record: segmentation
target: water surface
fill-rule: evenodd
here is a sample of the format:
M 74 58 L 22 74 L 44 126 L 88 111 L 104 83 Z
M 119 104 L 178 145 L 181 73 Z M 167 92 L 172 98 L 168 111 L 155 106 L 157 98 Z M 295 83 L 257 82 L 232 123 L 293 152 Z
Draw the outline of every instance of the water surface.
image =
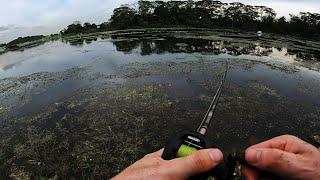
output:
M 196 129 L 206 111 L 217 88 L 226 62 L 230 65 L 226 86 L 208 137 L 214 144 L 226 153 L 238 150 L 243 150 L 250 145 L 281 134 L 293 134 L 313 143 L 310 138 L 320 132 L 320 92 L 319 52 L 316 48 L 318 43 L 307 42 L 302 46 L 291 40 L 273 40 L 266 38 L 241 39 L 213 36 L 209 34 L 200 36 L 190 33 L 184 35 L 171 33 L 166 34 L 140 35 L 82 38 L 55 41 L 21 51 L 10 52 L 0 55 L 0 108 L 2 148 L 7 148 L 9 153 L 1 156 L 8 163 L 15 157 L 14 163 L 9 163 L 8 170 L 17 169 L 23 173 L 33 173 L 40 176 L 53 177 L 58 171 L 65 176 L 80 177 L 84 175 L 99 177 L 112 175 L 118 172 L 124 167 L 147 153 L 161 148 L 168 138 L 178 132 L 188 129 Z M 67 166 L 67 170 L 58 167 Z

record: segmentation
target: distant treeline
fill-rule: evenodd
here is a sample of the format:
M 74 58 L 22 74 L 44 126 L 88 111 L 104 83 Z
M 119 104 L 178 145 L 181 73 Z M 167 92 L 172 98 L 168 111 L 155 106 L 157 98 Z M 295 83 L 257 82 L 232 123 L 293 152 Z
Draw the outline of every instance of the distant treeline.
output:
M 12 41 L 5 45 L 8 47 L 19 44 L 27 42 L 39 40 L 44 38 L 46 36 L 40 35 L 36 36 L 34 36 L 20 37 Z
M 65 34 L 72 34 L 85 33 L 96 32 L 100 30 L 105 30 L 110 29 L 108 23 L 104 23 L 100 25 L 98 26 L 95 24 L 91 24 L 87 22 L 82 25 L 80 22 L 75 22 L 75 23 L 68 25 L 68 27 L 60 32 L 60 34 L 64 35 Z M 107 26 L 109 27 L 104 27 L 104 24 Z
M 178 27 L 220 28 L 234 28 L 247 31 L 256 31 L 260 30 L 267 32 L 302 36 L 308 38 L 320 38 L 320 14 L 316 13 L 302 12 L 297 15 L 290 14 L 290 18 L 286 19 L 286 17 L 276 18 L 276 12 L 271 8 L 263 6 L 256 6 L 246 5 L 238 2 L 232 3 L 223 3 L 219 1 L 208 0 L 198 1 L 186 0 L 188 1 L 171 1 L 167 2 L 159 1 L 145 1 L 141 0 L 134 6 L 124 5 L 114 10 L 110 20 L 98 26 L 94 24 L 86 23 L 83 26 L 78 23 L 70 25 L 60 33 L 65 34 L 75 34 L 85 32 L 90 32 L 121 29 L 136 28 Z

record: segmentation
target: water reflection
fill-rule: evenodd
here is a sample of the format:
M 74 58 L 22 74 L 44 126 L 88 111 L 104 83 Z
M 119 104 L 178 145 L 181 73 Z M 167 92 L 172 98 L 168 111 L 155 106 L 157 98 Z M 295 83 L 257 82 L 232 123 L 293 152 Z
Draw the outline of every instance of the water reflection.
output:
M 272 48 L 272 50 L 268 55 L 269 57 L 282 59 L 282 61 L 291 62 L 292 62 L 297 59 L 297 55 L 295 54 L 289 53 L 287 48 Z
M 301 49 L 293 47 L 275 47 L 269 44 L 269 42 L 257 40 L 247 41 L 243 41 L 235 39 L 231 40 L 210 40 L 199 38 L 184 38 L 160 34 L 146 35 L 141 35 L 112 35 L 111 39 L 117 51 L 123 52 L 126 54 L 132 53 L 135 49 L 139 49 L 140 54 L 144 56 L 153 54 L 174 53 L 208 53 L 216 55 L 223 54 L 228 54 L 234 56 L 244 55 L 265 56 L 282 60 L 285 62 L 292 62 L 296 60 L 303 61 L 320 61 L 320 51 L 315 49 Z M 88 45 L 95 41 L 105 39 L 105 36 L 81 37 L 68 39 L 64 39 L 61 41 L 73 46 L 82 47 L 84 43 Z
M 120 62 L 136 58 L 140 60 L 144 59 L 149 60 L 170 59 L 171 54 L 177 54 L 181 56 L 188 54 L 191 55 L 195 53 L 206 55 L 227 55 L 242 58 L 253 58 L 260 59 L 261 56 L 285 63 L 293 63 L 296 65 L 306 67 L 318 71 L 320 66 L 314 61 L 320 61 L 320 51 L 314 48 L 317 44 L 302 48 L 299 44 L 300 49 L 295 45 L 287 46 L 278 44 L 270 41 L 256 39 L 252 40 L 234 39 L 220 37 L 210 41 L 210 36 L 198 36 L 188 37 L 163 34 L 143 34 L 139 35 L 122 36 L 118 35 L 106 36 L 101 35 L 97 36 L 80 36 L 61 39 L 60 41 L 50 42 L 40 46 L 23 51 L 8 52 L 0 56 L 0 77 L 11 77 L 17 74 L 22 75 L 27 75 L 31 73 L 45 71 L 57 71 L 64 70 L 71 67 L 82 65 L 89 62 L 98 57 L 114 57 L 111 64 L 124 64 Z M 129 58 L 123 55 L 127 55 L 134 58 Z M 167 57 L 160 57 L 156 55 L 162 55 Z M 184 59 L 187 57 L 178 57 Z M 117 65 L 113 65 L 112 67 L 117 67 Z
M 131 51 L 139 46 L 139 41 L 133 40 L 124 40 L 120 41 L 113 41 L 113 43 L 116 47 L 116 50 L 119 51 L 127 53 L 130 53 Z
M 278 59 L 284 62 L 289 63 L 293 62 L 297 60 L 317 60 L 317 52 L 310 53 L 308 54 L 301 51 L 288 49 L 287 47 L 269 47 L 259 43 L 242 43 L 226 41 L 215 41 L 200 39 L 169 38 L 167 39 L 139 39 L 141 40 L 133 39 L 126 39 L 114 40 L 113 43 L 116 47 L 118 51 L 129 53 L 138 48 L 142 56 L 154 54 L 173 53 L 208 53 L 216 55 L 221 54 L 228 54 L 233 56 L 246 55 L 263 56 L 267 56 Z
M 98 37 L 94 36 L 95 37 L 79 37 L 67 39 L 61 39 L 61 41 L 68 44 L 72 46 L 82 47 L 85 44 L 89 45 L 90 44 L 93 42 L 98 40 Z
M 169 53 L 208 53 L 217 55 L 226 53 L 227 54 L 235 56 L 244 55 L 267 56 L 274 58 L 278 58 L 287 62 L 291 62 L 295 60 L 304 61 L 320 61 L 320 55 L 319 44 L 315 42 L 306 42 L 297 40 L 293 41 L 287 40 L 272 41 L 271 39 L 251 39 L 251 40 L 223 38 L 219 37 L 218 40 L 210 40 L 210 35 L 202 36 L 194 36 L 188 37 L 171 35 L 155 34 L 151 35 L 145 34 L 141 35 L 137 34 L 129 34 L 125 35 L 115 35 L 111 36 L 118 51 L 122 51 L 127 53 L 138 47 L 140 48 L 140 54 L 142 55 L 159 54 L 168 52 Z M 284 41 L 288 44 L 283 44 Z
M 284 62 L 293 62 L 296 60 L 312 60 L 316 61 L 318 56 L 318 52 L 314 51 L 308 51 L 308 53 L 302 51 L 289 49 L 286 47 L 271 47 L 267 46 L 262 43 L 243 43 L 219 40 L 215 41 L 211 40 L 188 38 L 179 38 L 169 37 L 171 38 L 155 39 L 156 38 L 150 39 L 113 39 L 113 43 L 116 47 L 117 51 L 129 53 L 138 48 L 142 56 L 154 54 L 173 53 L 207 53 L 216 55 L 223 54 L 228 54 L 234 56 L 244 55 L 263 56 L 267 56 L 281 60 Z

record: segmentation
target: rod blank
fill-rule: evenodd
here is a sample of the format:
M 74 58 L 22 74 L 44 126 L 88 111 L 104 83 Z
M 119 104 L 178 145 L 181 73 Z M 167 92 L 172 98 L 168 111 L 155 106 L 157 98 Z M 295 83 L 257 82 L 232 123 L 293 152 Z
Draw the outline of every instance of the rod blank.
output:
M 226 63 L 226 69 L 223 78 L 217 91 L 206 114 L 204 118 L 197 131 L 198 132 L 201 134 L 205 135 L 209 126 L 210 125 L 213 118 L 214 113 L 219 101 L 224 84 L 225 83 L 228 71 L 228 63 Z

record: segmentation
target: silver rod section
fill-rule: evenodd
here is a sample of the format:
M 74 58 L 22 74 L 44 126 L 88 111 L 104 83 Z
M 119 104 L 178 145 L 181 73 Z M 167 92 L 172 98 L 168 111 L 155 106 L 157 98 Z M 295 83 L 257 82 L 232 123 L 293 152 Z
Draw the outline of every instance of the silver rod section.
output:
M 224 84 L 225 83 L 228 71 L 228 63 L 226 63 L 226 67 L 223 78 L 217 91 L 206 114 L 204 118 L 197 131 L 198 132 L 203 135 L 205 135 L 213 118 L 214 113 L 219 101 Z

